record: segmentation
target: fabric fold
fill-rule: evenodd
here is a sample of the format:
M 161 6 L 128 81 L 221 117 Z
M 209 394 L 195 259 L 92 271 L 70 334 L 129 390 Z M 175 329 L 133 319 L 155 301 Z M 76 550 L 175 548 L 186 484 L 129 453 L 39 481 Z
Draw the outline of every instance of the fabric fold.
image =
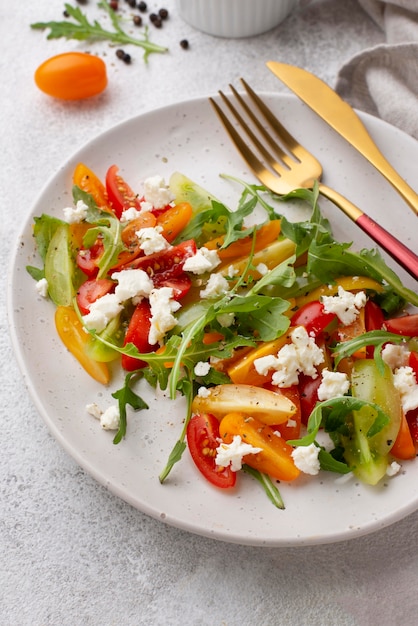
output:
M 386 43 L 365 50 L 357 54 L 340 69 L 337 79 L 336 91 L 355 108 L 379 117 L 418 139 L 418 2 L 414 0 L 396 0 L 389 2 L 378 0 L 359 0 L 359 3 L 372 19 L 385 31 Z

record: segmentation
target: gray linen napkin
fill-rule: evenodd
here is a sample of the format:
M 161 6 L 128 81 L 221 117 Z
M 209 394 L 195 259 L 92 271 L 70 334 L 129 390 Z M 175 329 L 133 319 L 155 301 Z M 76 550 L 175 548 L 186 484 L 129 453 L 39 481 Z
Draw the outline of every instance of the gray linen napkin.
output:
M 336 91 L 353 106 L 358 109 L 379 117 L 418 139 L 418 0 L 359 0 L 361 6 L 383 30 L 386 35 L 386 43 L 365 50 L 357 54 L 341 68 L 337 78 Z

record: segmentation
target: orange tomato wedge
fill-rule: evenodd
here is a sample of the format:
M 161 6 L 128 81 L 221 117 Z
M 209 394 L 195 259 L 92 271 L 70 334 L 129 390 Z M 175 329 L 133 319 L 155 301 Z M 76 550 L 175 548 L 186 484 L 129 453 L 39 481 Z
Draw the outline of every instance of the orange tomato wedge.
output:
M 108 196 L 104 185 L 93 171 L 88 168 L 84 163 L 78 163 L 73 174 L 73 183 L 84 191 L 92 196 L 99 208 L 110 210 Z
M 228 444 L 233 441 L 233 437 L 239 435 L 244 442 L 263 450 L 255 454 L 246 455 L 242 460 L 251 467 L 269 475 L 273 478 L 284 481 L 292 481 L 300 475 L 300 471 L 295 465 L 291 455 L 293 448 L 281 437 L 276 434 L 272 428 L 255 418 L 239 412 L 232 412 L 224 416 L 220 424 L 220 434 L 224 442 Z
M 65 346 L 78 361 L 88 374 L 98 382 L 104 385 L 108 384 L 110 380 L 110 375 L 108 367 L 105 363 L 96 361 L 90 358 L 86 352 L 86 347 L 92 342 L 92 338 L 84 329 L 75 311 L 72 307 L 59 306 L 56 310 L 55 315 L 55 323 L 58 334 L 61 340 Z
M 158 216 L 157 221 L 157 225 L 163 229 L 161 233 L 169 243 L 173 242 L 176 238 L 189 222 L 193 212 L 192 206 L 187 202 L 181 202 L 168 209 Z

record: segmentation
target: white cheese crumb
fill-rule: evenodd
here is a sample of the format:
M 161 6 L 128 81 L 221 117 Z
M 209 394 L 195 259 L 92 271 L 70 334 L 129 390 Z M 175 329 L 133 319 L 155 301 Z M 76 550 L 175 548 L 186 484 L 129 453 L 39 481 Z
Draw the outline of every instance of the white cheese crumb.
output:
M 144 200 L 140 202 L 141 212 L 142 213 L 149 212 L 153 210 L 153 204 L 150 202 Z
M 297 425 L 297 421 L 293 419 L 288 419 L 287 423 L 287 427 L 292 428 L 296 427 Z
M 229 278 L 233 278 L 239 273 L 238 269 L 234 267 L 235 266 L 231 264 L 228 268 L 227 274 Z
M 100 408 L 96 403 L 91 403 L 87 405 L 86 406 L 86 411 L 91 415 L 97 419 L 101 419 L 100 418 L 103 413 L 103 412 Z
M 173 201 L 173 196 L 163 177 L 157 175 L 147 178 L 144 182 L 144 199 L 153 205 L 156 209 L 165 207 Z
M 138 303 L 142 297 L 148 297 L 154 287 L 153 283 L 146 272 L 140 269 L 129 269 L 118 272 L 114 272 L 110 278 L 119 282 L 115 289 L 115 295 L 119 302 L 123 302 L 132 298 L 136 298 L 136 303 Z
M 345 290 L 342 286 L 338 286 L 338 295 L 334 296 L 322 296 L 321 300 L 324 305 L 324 312 L 329 313 L 335 313 L 343 325 L 348 325 L 354 322 L 359 313 L 360 309 L 364 307 L 367 301 L 367 297 L 364 291 L 360 291 L 355 294 Z
M 263 276 L 267 274 L 269 270 L 266 264 L 262 263 L 259 263 L 256 267 L 256 269 L 262 277 Z
M 211 393 L 209 388 L 202 386 L 200 387 L 199 387 L 197 395 L 200 397 L 205 398 L 209 397 Z
M 318 400 L 323 401 L 342 396 L 347 394 L 349 390 L 350 384 L 347 374 L 343 372 L 339 372 L 329 371 L 326 367 L 322 371 L 322 380 L 318 390 Z
M 402 407 L 405 413 L 418 408 L 418 386 L 414 370 L 409 366 L 404 366 L 395 370 L 393 377 L 394 379 L 394 384 L 401 396 Z
M 184 271 L 187 271 L 198 275 L 213 271 L 221 262 L 221 261 L 216 250 L 210 250 L 203 246 L 197 250 L 196 254 L 186 259 L 186 260 L 183 266 Z
M 177 324 L 177 319 L 171 314 L 181 307 L 180 303 L 173 299 L 173 289 L 168 287 L 163 287 L 159 289 L 153 289 L 150 294 L 149 299 L 151 311 L 151 323 L 148 340 L 151 345 L 153 345 L 161 342 L 166 332 L 171 329 Z
M 230 466 L 232 471 L 239 471 L 242 467 L 243 457 L 249 454 L 257 454 L 263 450 L 260 448 L 254 447 L 250 444 L 244 443 L 239 435 L 235 435 L 231 444 L 221 443 L 216 450 L 215 462 L 217 466 L 226 467 Z
M 129 207 L 129 208 L 123 211 L 120 218 L 120 222 L 122 223 L 126 223 L 131 221 L 137 218 L 141 215 L 142 211 L 139 210 L 134 207 Z
M 85 219 L 87 215 L 88 207 L 82 200 L 78 200 L 75 207 L 67 207 L 63 209 L 64 216 L 66 221 L 71 224 L 72 223 L 80 223 Z
M 386 475 L 390 477 L 394 476 L 399 473 L 400 469 L 401 469 L 401 465 L 395 461 L 393 461 L 388 467 L 386 471 Z
M 394 370 L 400 367 L 407 365 L 410 352 L 405 346 L 401 345 L 392 344 L 388 343 L 384 347 L 381 354 L 382 358 L 392 370 Z
M 39 295 L 44 298 L 48 298 L 48 283 L 46 279 L 47 278 L 43 278 L 36 282 L 36 290 Z
M 87 329 L 94 330 L 98 333 L 102 331 L 107 325 L 107 324 L 124 308 L 115 294 L 107 294 L 98 299 L 90 305 L 89 314 L 82 316 L 83 323 Z
M 292 457 L 297 468 L 304 473 L 311 475 L 315 475 L 319 473 L 320 469 L 320 463 L 318 457 L 320 448 L 313 443 L 307 446 L 297 446 L 292 452 Z
M 146 256 L 171 248 L 171 245 L 161 233 L 163 228 L 160 225 L 155 227 L 142 228 L 135 233 L 138 238 L 140 243 L 140 247 L 144 252 Z
M 204 290 L 200 290 L 200 298 L 211 298 L 219 296 L 228 292 L 229 290 L 229 284 L 227 280 L 223 276 L 219 274 L 211 274 Z
M 270 370 L 274 370 L 272 377 L 272 383 L 279 387 L 289 387 L 298 383 L 300 373 L 303 373 L 313 378 L 319 376 L 315 367 L 324 361 L 324 353 L 316 344 L 313 338 L 309 336 L 304 327 L 301 326 L 294 329 L 290 336 L 291 340 L 291 344 L 285 344 L 279 351 L 277 356 L 269 355 L 255 360 L 254 365 L 258 373 L 265 376 Z
M 103 413 L 100 418 L 100 424 L 104 430 L 118 430 L 120 423 L 120 416 L 119 409 L 117 405 L 112 405 L 106 409 Z
M 210 363 L 201 361 L 197 363 L 196 364 L 194 368 L 194 372 L 196 376 L 206 376 L 209 372 L 211 368 Z

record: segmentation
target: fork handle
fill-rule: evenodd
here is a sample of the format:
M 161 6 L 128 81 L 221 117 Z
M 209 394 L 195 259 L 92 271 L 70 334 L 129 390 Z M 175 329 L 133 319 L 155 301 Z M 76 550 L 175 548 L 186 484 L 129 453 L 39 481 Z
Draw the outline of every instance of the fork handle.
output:
M 339 208 L 355 223 L 366 233 L 417 281 L 418 279 L 418 256 L 411 250 L 346 198 L 334 190 L 324 185 L 320 184 L 319 191 L 323 196 L 328 198 L 332 202 Z

